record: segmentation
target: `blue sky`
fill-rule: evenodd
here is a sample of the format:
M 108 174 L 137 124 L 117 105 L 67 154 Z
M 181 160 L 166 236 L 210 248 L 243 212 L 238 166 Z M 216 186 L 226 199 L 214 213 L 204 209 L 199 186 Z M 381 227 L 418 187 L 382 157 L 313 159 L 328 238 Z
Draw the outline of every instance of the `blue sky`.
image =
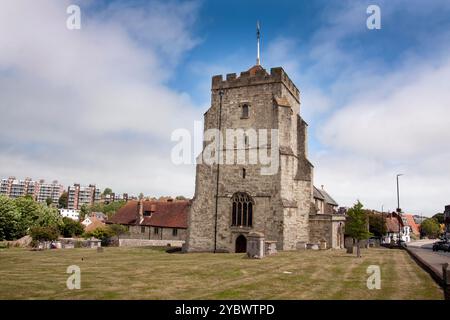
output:
M 196 169 L 193 165 L 177 166 L 170 162 L 171 134 L 177 127 L 192 130 L 194 121 L 200 121 L 210 102 L 210 84 L 212 75 L 243 72 L 255 63 L 255 23 L 260 19 L 262 36 L 262 66 L 267 68 L 283 66 L 302 93 L 301 115 L 309 124 L 309 156 L 315 167 L 315 184 L 324 186 L 342 206 L 351 206 L 358 198 L 369 208 L 395 209 L 395 174 L 402 172 L 402 206 L 406 211 L 428 215 L 440 211 L 449 203 L 450 153 L 446 147 L 450 134 L 448 123 L 450 112 L 448 85 L 450 81 L 450 3 L 444 0 L 350 1 L 148 1 L 41 0 L 5 0 L 0 11 L 0 98 L 1 126 L 9 129 L 0 136 L 0 177 L 9 176 L 58 179 L 66 185 L 76 182 L 84 184 L 96 183 L 102 188 L 108 186 L 117 192 L 193 196 Z M 77 4 L 81 7 L 82 29 L 74 31 L 66 30 L 67 6 Z M 377 4 L 381 10 L 381 30 L 367 30 L 367 6 Z

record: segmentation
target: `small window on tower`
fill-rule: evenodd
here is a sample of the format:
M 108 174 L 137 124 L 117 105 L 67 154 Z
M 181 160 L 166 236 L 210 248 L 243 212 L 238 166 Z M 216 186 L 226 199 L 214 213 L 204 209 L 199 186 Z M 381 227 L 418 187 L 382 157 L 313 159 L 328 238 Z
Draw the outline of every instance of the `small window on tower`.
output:
M 249 108 L 248 104 L 243 104 L 242 107 L 242 114 L 241 118 L 248 118 L 249 116 Z
M 242 176 L 244 180 L 246 177 L 246 170 L 244 167 L 242 170 Z

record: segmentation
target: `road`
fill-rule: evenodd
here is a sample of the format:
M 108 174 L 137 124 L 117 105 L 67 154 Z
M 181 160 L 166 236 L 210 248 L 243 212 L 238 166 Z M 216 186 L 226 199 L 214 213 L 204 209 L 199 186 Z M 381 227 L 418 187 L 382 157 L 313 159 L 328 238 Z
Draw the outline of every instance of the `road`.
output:
M 442 279 L 442 266 L 445 262 L 450 264 L 450 252 L 445 252 L 441 251 L 435 252 L 432 251 L 432 247 L 433 243 L 438 240 L 417 240 L 407 244 L 408 250 L 417 256 L 428 264 L 433 270 L 439 274 Z

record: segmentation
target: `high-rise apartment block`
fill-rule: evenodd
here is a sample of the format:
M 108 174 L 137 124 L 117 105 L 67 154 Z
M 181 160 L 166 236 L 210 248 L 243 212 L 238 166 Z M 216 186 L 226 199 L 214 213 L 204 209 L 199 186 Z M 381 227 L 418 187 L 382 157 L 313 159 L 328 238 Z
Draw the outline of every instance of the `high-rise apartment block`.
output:
M 56 181 L 56 180 L 51 183 L 47 183 L 43 180 L 37 181 L 32 180 L 31 178 L 27 178 L 23 180 L 16 179 L 15 177 L 9 177 L 9 178 L 1 180 L 0 185 L 0 193 L 7 196 L 11 198 L 16 198 L 29 195 L 35 200 L 39 202 L 46 202 L 47 199 L 52 199 L 52 203 L 57 206 L 59 198 L 64 190 L 63 186 Z
M 96 202 L 100 201 L 101 197 L 101 192 L 95 185 L 83 186 L 77 183 L 72 186 L 68 186 L 68 209 L 79 210 L 82 205 L 92 205 Z

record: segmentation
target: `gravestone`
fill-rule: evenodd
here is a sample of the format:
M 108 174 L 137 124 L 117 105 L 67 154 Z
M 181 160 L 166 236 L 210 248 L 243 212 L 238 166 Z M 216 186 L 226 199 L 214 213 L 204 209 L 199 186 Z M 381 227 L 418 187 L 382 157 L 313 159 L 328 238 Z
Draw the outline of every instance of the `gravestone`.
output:
M 276 242 L 277 241 L 265 241 L 265 255 L 272 255 L 277 253 Z
M 263 259 L 265 253 L 264 246 L 264 236 L 262 233 L 256 232 L 252 232 L 248 234 L 247 239 L 247 254 L 249 258 Z

